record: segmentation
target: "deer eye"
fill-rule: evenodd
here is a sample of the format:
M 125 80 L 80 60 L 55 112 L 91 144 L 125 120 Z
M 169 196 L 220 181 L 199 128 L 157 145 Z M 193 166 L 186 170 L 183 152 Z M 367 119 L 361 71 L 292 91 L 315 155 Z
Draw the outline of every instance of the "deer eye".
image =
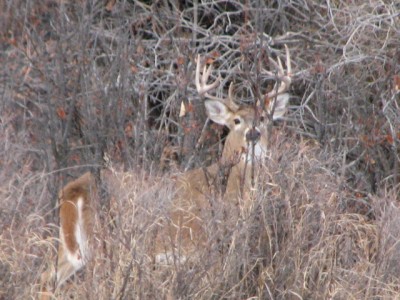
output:
M 232 121 L 234 121 L 235 125 L 237 125 L 241 123 L 240 119 L 238 118 L 236 118 Z

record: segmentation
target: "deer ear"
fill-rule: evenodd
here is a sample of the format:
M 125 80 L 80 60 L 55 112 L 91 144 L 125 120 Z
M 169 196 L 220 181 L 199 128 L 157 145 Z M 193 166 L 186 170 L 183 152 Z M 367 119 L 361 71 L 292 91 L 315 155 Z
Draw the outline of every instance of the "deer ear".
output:
M 274 111 L 273 120 L 276 120 L 282 118 L 282 117 L 286 112 L 288 103 L 290 96 L 290 95 L 286 93 L 277 96 L 276 103 Z
M 213 100 L 205 100 L 205 105 L 208 117 L 213 121 L 221 125 L 225 125 L 228 126 L 228 121 L 231 115 L 231 112 L 227 106 L 223 103 L 219 101 Z

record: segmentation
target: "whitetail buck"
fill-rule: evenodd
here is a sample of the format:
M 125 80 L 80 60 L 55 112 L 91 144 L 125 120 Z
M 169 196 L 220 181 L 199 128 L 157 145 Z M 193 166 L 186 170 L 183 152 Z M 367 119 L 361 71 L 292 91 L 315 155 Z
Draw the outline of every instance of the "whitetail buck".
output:
M 51 268 L 46 272 L 42 274 L 41 283 L 41 299 L 50 299 L 52 296 L 53 285 L 56 289 L 70 277 L 87 263 L 90 259 L 93 245 L 92 241 L 95 218 L 93 203 L 97 196 L 97 191 L 94 176 L 88 172 L 75 180 L 67 184 L 59 193 L 60 206 L 59 213 L 60 220 L 59 243 L 56 268 Z
M 156 261 L 169 264 L 175 260 L 184 261 L 204 245 L 206 240 L 203 219 L 207 212 L 213 209 L 210 197 L 213 184 L 218 184 L 222 181 L 218 177 L 225 176 L 226 186 L 223 200 L 237 206 L 239 201 L 245 201 L 251 186 L 251 168 L 254 167 L 254 162 L 258 162 L 267 155 L 267 124 L 259 119 L 268 114 L 274 120 L 281 118 L 286 111 L 289 98 L 289 94 L 286 93 L 291 83 L 291 69 L 290 54 L 286 45 L 286 65 L 287 71 L 285 71 L 279 58 L 275 61 L 270 57 L 270 61 L 276 69 L 276 74 L 269 71 L 264 71 L 267 75 L 277 77 L 277 82 L 272 90 L 264 95 L 263 112 L 258 102 L 259 107 L 249 106 L 238 106 L 233 99 L 233 85 L 230 85 L 227 99 L 215 97 L 208 93 L 219 85 L 219 78 L 211 84 L 207 83 L 212 70 L 212 66 L 201 69 L 200 57 L 197 58 L 197 63 L 195 79 L 198 93 L 206 98 L 205 105 L 208 117 L 214 122 L 229 128 L 229 133 L 226 138 L 222 156 L 219 162 L 208 167 L 189 171 L 177 178 L 176 195 L 172 203 L 169 220 L 159 235 L 156 248 Z
M 206 98 L 205 105 L 208 116 L 212 121 L 228 127 L 230 131 L 226 139 L 224 148 L 220 162 L 205 168 L 196 169 L 183 174 L 176 179 L 176 194 L 169 210 L 170 221 L 164 224 L 157 237 L 155 258 L 158 263 L 172 263 L 171 259 L 177 258 L 181 261 L 186 259 L 199 248 L 205 239 L 202 220 L 202 211 L 210 209 L 210 203 L 208 198 L 210 187 L 219 175 L 221 167 L 228 167 L 229 171 L 226 182 L 226 190 L 223 199 L 236 204 L 238 200 L 243 199 L 250 186 L 250 174 L 249 170 L 254 158 L 256 162 L 265 157 L 267 149 L 267 132 L 265 123 L 257 121 L 258 113 L 253 106 L 238 106 L 233 100 L 233 90 L 231 84 L 227 99 L 218 98 L 208 93 L 219 85 L 218 78 L 213 84 L 206 84 L 212 71 L 212 67 L 201 69 L 200 57 L 198 57 L 195 77 L 197 92 Z M 87 173 L 66 185 L 60 192 L 60 240 L 58 252 L 58 260 L 56 270 L 51 270 L 42 274 L 42 299 L 49 299 L 53 294 L 51 293 L 53 282 L 56 289 L 87 263 L 91 254 L 95 216 L 93 204 L 97 196 L 95 180 L 93 174 Z M 286 92 L 291 84 L 291 68 L 289 51 L 286 46 L 286 62 L 287 72 L 285 72 L 279 57 L 277 64 L 273 59 L 269 59 L 276 68 L 277 83 L 273 89 L 264 95 L 265 109 L 266 113 L 272 114 L 272 119 L 278 119 L 284 115 L 289 97 Z M 275 76 L 273 72 L 265 71 L 269 76 Z M 251 145 L 255 146 L 252 152 Z

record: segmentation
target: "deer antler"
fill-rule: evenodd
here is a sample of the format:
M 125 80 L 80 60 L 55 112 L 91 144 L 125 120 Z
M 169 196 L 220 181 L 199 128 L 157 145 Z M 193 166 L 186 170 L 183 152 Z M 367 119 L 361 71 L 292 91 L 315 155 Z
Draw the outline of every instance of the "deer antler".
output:
M 201 58 L 199 54 L 196 59 L 197 61 L 195 78 L 195 82 L 196 88 L 199 94 L 211 100 L 219 101 L 223 103 L 233 111 L 237 111 L 240 107 L 234 102 L 233 97 L 233 83 L 230 84 L 228 94 L 228 98 L 220 98 L 209 94 L 209 91 L 213 90 L 219 85 L 221 80 L 222 80 L 220 74 L 218 77 L 212 84 L 206 84 L 213 69 L 212 63 L 208 68 L 205 64 L 202 72 L 200 71 L 201 67 L 201 62 L 200 64 Z
M 277 77 L 278 81 L 275 84 L 273 89 L 269 92 L 264 95 L 268 99 L 272 99 L 281 94 L 285 93 L 289 89 L 291 82 L 291 77 L 292 75 L 290 53 L 287 45 L 285 45 L 286 55 L 286 65 L 287 69 L 286 73 L 283 67 L 282 63 L 279 57 L 277 57 L 277 62 L 271 58 L 269 59 L 276 69 L 276 73 L 269 71 L 263 70 L 266 74 L 273 77 Z M 279 83 L 279 86 L 275 86 Z

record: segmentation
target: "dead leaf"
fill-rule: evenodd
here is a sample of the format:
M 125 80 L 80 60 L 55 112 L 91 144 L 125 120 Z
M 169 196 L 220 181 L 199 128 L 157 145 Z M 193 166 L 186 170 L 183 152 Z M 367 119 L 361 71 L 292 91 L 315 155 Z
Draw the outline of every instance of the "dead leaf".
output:
M 61 120 L 66 120 L 66 117 L 67 115 L 65 111 L 62 107 L 58 107 L 56 110 L 56 112 L 58 116 Z

